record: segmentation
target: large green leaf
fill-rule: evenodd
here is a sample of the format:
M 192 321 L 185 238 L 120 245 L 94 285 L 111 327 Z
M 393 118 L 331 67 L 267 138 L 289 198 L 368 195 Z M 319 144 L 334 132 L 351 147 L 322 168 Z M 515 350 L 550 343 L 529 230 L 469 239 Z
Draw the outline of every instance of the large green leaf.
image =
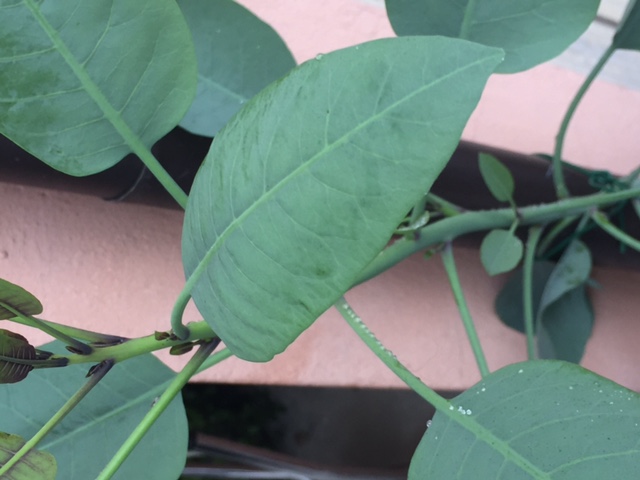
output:
M 190 105 L 196 86 L 196 62 L 188 28 L 175 0 L 65 0 L 47 1 L 25 0 L 0 0 L 0 131 L 26 150 L 58 170 L 77 176 L 98 172 L 114 165 L 137 146 L 150 146 L 177 124 Z
M 17 464 L 10 468 L 8 474 L 1 476 L 5 480 L 55 480 L 57 468 L 55 459 L 51 454 L 34 449 L 28 452 Z M 0 432 L 0 466 L 4 466 L 7 462 L 25 443 L 24 439 L 17 435 L 13 435 Z
M 243 7 L 230 0 L 181 0 L 179 4 L 187 21 L 193 37 L 198 64 L 198 88 L 196 98 L 180 124 L 184 128 L 199 135 L 214 136 L 239 109 L 242 105 L 270 83 L 285 74 L 295 66 L 295 60 L 284 42 L 272 28 Z
M 57 427 L 37 447 L 52 453 L 58 462 L 58 478 L 66 480 L 85 480 L 95 478 L 150 408 L 175 374 L 152 355 L 144 355 L 115 365 L 107 375 Z M 28 439 L 86 382 L 87 365 L 74 365 L 58 369 L 36 370 L 24 382 L 0 390 L 0 428 Z M 114 478 L 126 480 L 134 479 L 175 480 L 183 469 L 186 457 L 188 437 L 187 423 L 182 400 L 178 396 L 150 430 L 123 465 Z M 46 345 L 41 348 L 50 351 L 61 350 L 58 345 Z
M 37 315 L 43 312 L 43 307 L 40 301 L 33 295 L 21 287 L 3 279 L 0 279 L 0 303 L 8 306 L 25 315 Z M 15 317 L 15 313 L 0 305 L 0 320 L 9 319 Z
M 32 360 L 36 358 L 36 352 L 34 347 L 23 336 L 4 329 L 0 329 L 0 356 L 4 357 L 0 362 L 0 384 L 16 383 L 25 379 L 33 367 L 29 365 L 14 362 L 8 359 L 13 359 Z
M 640 50 L 640 3 L 635 0 L 631 0 L 627 7 L 627 9 L 615 35 L 613 41 L 613 45 L 618 49 Z
M 600 0 L 464 0 L 460 1 L 442 0 L 386 0 L 387 12 L 394 31 L 399 35 L 441 35 L 466 39 L 490 46 L 500 47 L 506 51 L 505 61 L 495 70 L 501 73 L 512 73 L 525 70 L 556 56 L 563 51 L 581 35 L 595 18 Z
M 640 467 L 640 395 L 574 364 L 557 361 L 537 361 L 511 365 L 492 374 L 453 400 L 451 411 L 438 411 L 418 447 L 410 465 L 409 480 L 439 479 L 482 480 L 592 480 L 637 478 Z
M 250 101 L 218 135 L 195 180 L 188 203 L 183 234 L 183 259 L 186 275 L 200 279 L 191 293 L 200 312 L 236 356 L 253 361 L 266 361 L 281 352 L 354 282 L 358 274 L 386 244 L 397 225 L 433 182 L 450 157 L 488 77 L 502 58 L 502 51 L 455 39 L 418 37 L 380 40 L 321 56 L 298 67 Z

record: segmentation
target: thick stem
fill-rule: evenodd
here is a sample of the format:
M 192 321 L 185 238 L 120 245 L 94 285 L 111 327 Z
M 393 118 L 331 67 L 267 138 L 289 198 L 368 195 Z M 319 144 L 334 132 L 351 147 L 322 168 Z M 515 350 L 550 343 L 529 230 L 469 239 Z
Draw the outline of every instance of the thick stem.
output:
M 553 159 L 552 160 L 553 178 L 557 196 L 561 199 L 569 197 L 569 192 L 566 185 L 562 168 L 562 151 L 567 130 L 570 122 L 579 104 L 586 92 L 615 50 L 615 46 L 611 44 L 600 58 L 583 83 L 573 99 L 562 121 L 560 128 L 556 137 L 556 142 Z
M 518 215 L 510 208 L 482 211 L 467 212 L 432 223 L 418 230 L 413 239 L 401 238 L 381 252 L 361 273 L 353 286 L 364 282 L 378 275 L 411 255 L 441 242 L 451 241 L 459 236 L 473 232 L 510 227 L 517 219 L 522 226 L 552 222 L 570 215 L 577 215 L 587 212 L 595 207 L 605 205 L 640 196 L 640 187 L 622 191 L 604 194 L 600 193 L 588 196 L 578 197 L 563 200 L 550 204 L 529 206 L 518 209 Z
M 479 369 L 482 377 L 489 375 L 490 371 L 472 318 L 463 291 L 457 271 L 451 243 L 447 242 L 441 253 L 441 256 L 459 312 Z
M 533 291 L 532 287 L 533 271 L 533 265 L 535 256 L 536 248 L 542 232 L 542 226 L 534 226 L 529 229 L 529 233 L 524 260 L 523 273 L 523 306 L 524 322 L 527 345 L 528 359 L 533 361 L 536 357 L 534 324 L 533 305 Z
M 182 371 L 176 375 L 174 379 L 120 448 L 98 477 L 97 480 L 107 480 L 112 477 L 151 427 L 170 404 L 193 375 L 197 372 L 199 368 L 211 354 L 221 341 L 218 339 L 214 339 L 202 344 L 198 351 L 194 354 Z
M 30 440 L 25 443 L 15 455 L 0 468 L 0 478 L 4 478 L 3 476 L 14 466 L 48 434 L 54 427 L 60 423 L 69 412 L 75 408 L 78 404 L 104 377 L 114 364 L 113 360 L 105 360 L 93 371 L 86 384 L 81 387 L 49 420 Z

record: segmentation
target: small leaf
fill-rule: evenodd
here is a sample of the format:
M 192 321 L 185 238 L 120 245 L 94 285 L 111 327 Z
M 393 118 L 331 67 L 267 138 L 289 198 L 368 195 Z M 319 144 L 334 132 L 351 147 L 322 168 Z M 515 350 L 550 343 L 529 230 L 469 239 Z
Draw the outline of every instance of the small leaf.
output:
M 53 168 L 72 175 L 81 176 L 99 172 L 113 166 L 140 144 L 149 147 L 178 124 L 191 103 L 196 89 L 196 61 L 189 31 L 175 0 L 143 0 L 115 2 L 111 0 L 57 0 L 53 3 L 38 1 L 3 1 L 0 19 L 0 132 Z
M 247 101 L 270 83 L 284 75 L 295 66 L 295 60 L 284 42 L 272 28 L 242 6 L 230 0 L 181 0 L 179 4 L 188 24 L 194 41 L 198 68 L 198 87 L 196 97 L 187 113 L 179 125 L 196 135 L 214 136 L 240 108 Z
M 418 447 L 411 462 L 408 480 L 441 479 L 478 480 L 521 480 L 544 479 L 550 480 L 625 479 L 636 478 L 640 463 L 638 440 L 640 429 L 640 395 L 577 365 L 558 361 L 536 361 L 510 365 L 486 377 L 480 382 L 451 401 L 452 410 L 438 411 Z
M 522 241 L 509 231 L 500 229 L 496 229 L 491 231 L 485 236 L 481 245 L 480 253 L 483 266 L 489 275 L 495 275 L 509 271 L 515 268 L 521 260 L 523 253 L 523 246 Z
M 0 279 L 0 303 L 7 305 L 26 316 L 42 314 L 43 307 L 39 300 L 33 295 L 21 287 L 5 280 Z M 0 320 L 9 319 L 15 317 L 15 314 L 0 305 Z
M 54 456 L 49 453 L 32 449 L 17 462 L 9 471 L 7 475 L 3 475 L 2 479 L 11 480 L 56 480 L 57 465 Z M 23 446 L 26 443 L 22 437 L 0 432 L 0 466 L 5 465 Z
M 484 181 L 494 197 L 499 201 L 513 203 L 514 181 L 512 175 L 506 167 L 496 158 L 492 155 L 484 153 L 479 153 L 479 168 Z
M 439 35 L 470 40 L 484 45 L 502 48 L 506 53 L 505 61 L 495 70 L 499 73 L 513 73 L 528 69 L 560 54 L 576 40 L 588 27 L 595 18 L 600 0 L 531 0 L 523 1 L 483 0 L 458 2 L 449 0 L 386 0 L 387 13 L 396 35 Z
M 91 392 L 64 418 L 58 426 L 41 441 L 38 447 L 54 455 L 58 463 L 58 480 L 87 480 L 96 478 L 151 407 L 154 401 L 175 377 L 175 373 L 150 353 L 116 364 Z M 30 439 L 86 381 L 85 376 L 88 365 L 76 364 L 62 368 L 35 370 L 28 381 L 6 388 L 0 388 L 0 416 L 2 428 Z M 180 394 L 157 420 L 118 471 L 117 479 L 145 479 L 172 480 L 178 478 L 184 467 L 188 444 L 188 427 L 182 400 Z M 58 353 L 65 351 L 59 341 L 41 347 Z
M 333 52 L 303 64 L 253 98 L 218 134 L 193 184 L 186 211 L 182 247 L 185 276 L 200 275 L 192 294 L 196 305 L 207 322 L 237 357 L 253 361 L 268 361 L 283 350 L 354 283 L 360 272 L 384 247 L 400 222 L 428 189 L 449 160 L 488 77 L 503 56 L 501 51 L 469 42 L 438 37 L 384 39 Z
M 640 3 L 636 0 L 631 0 L 628 5 L 622 20 L 615 35 L 612 43 L 615 48 L 619 49 L 640 50 Z
M 11 358 L 29 360 L 36 360 L 36 352 L 34 347 L 30 345 L 26 338 L 21 335 L 0 328 L 0 356 L 4 357 L 0 362 L 0 384 L 16 383 L 22 381 L 34 367 L 30 365 L 12 362 L 6 358 Z
M 567 248 L 563 254 L 551 275 L 545 287 L 541 300 L 541 304 L 540 311 L 542 311 L 559 298 L 571 290 L 583 285 L 588 280 L 591 269 L 591 256 L 589 251 L 585 244 L 579 240 L 574 240 Z

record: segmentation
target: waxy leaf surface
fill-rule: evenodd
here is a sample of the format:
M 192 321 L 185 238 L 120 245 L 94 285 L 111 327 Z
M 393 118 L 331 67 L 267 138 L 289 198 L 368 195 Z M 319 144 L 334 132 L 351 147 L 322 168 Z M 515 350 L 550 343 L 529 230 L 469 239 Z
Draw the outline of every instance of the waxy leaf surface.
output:
M 43 307 L 40 301 L 33 295 L 21 287 L 3 279 L 0 279 L 0 303 L 8 306 L 26 316 L 42 314 Z M 16 316 L 12 311 L 0 305 L 0 320 L 10 319 Z
M 191 190 L 183 233 L 183 261 L 187 278 L 195 274 L 193 297 L 200 312 L 234 354 L 246 360 L 267 361 L 282 351 L 353 284 L 358 274 L 384 246 L 404 216 L 432 184 L 452 154 L 489 75 L 502 58 L 502 51 L 460 40 L 422 37 L 381 40 L 324 55 L 305 63 L 255 97 L 226 126 L 216 138 Z
M 195 93 L 196 81 L 196 62 L 189 31 L 175 0 L 59 0 L 47 2 L 31 0 L 0 0 L 0 132 L 44 162 L 68 174 L 80 176 L 99 172 L 117 163 L 137 146 L 149 147 L 176 125 L 187 110 Z
M 2 475 L 2 480 L 55 480 L 57 468 L 55 459 L 51 454 L 37 450 L 32 449 L 19 460 L 6 474 Z M 6 464 L 20 449 L 25 444 L 25 440 L 19 436 L 0 432 L 0 467 Z
M 442 479 L 476 480 L 480 479 L 503 480 L 596 480 L 612 478 L 635 478 L 640 468 L 640 395 L 574 364 L 557 361 L 535 361 L 508 366 L 486 377 L 480 382 L 451 401 L 452 410 L 438 411 L 414 454 L 409 471 L 409 480 Z
M 96 478 L 100 472 L 151 407 L 155 398 L 162 393 L 175 374 L 151 354 L 129 359 L 125 362 L 116 364 L 100 382 L 37 447 L 54 455 L 58 464 L 58 478 L 66 480 L 84 480 Z M 25 381 L 0 390 L 0 415 L 3 430 L 29 438 L 87 381 L 86 376 L 89 365 L 70 365 L 64 368 L 37 370 Z M 150 429 L 113 478 L 122 480 L 141 479 L 174 480 L 179 477 L 184 465 L 187 451 L 188 435 L 187 421 L 182 400 L 179 395 Z M 65 352 L 64 348 L 58 341 L 40 348 L 54 352 Z
M 295 66 L 295 60 L 283 41 L 273 29 L 242 6 L 230 0 L 181 0 L 179 4 L 188 24 L 193 37 L 198 65 L 198 84 L 196 97 L 189 110 L 180 123 L 182 127 L 193 133 L 205 136 L 214 136 L 241 107 L 247 101 L 270 83 L 284 75 Z
M 600 0 L 529 0 L 523 1 L 501 0 L 386 0 L 387 12 L 394 31 L 399 35 L 440 35 L 471 40 L 485 45 L 503 48 L 506 54 L 505 61 L 495 70 L 500 73 L 513 73 L 528 69 L 560 54 L 581 35 L 595 18 Z

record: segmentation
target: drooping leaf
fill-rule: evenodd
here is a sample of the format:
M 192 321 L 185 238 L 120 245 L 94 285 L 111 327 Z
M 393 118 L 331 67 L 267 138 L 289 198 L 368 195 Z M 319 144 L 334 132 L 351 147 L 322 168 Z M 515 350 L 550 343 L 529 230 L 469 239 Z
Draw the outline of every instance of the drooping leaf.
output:
M 195 180 L 188 203 L 183 234 L 183 260 L 186 276 L 199 275 L 192 295 L 201 314 L 235 355 L 247 360 L 267 361 L 285 348 L 352 285 L 358 274 L 384 246 L 399 223 L 440 173 L 453 151 L 489 75 L 503 56 L 501 51 L 464 41 L 437 37 L 385 39 L 334 52 L 307 62 L 256 96 L 221 130 Z
M 8 473 L 2 476 L 3 480 L 55 480 L 57 468 L 55 458 L 49 453 L 32 449 L 10 469 Z M 25 440 L 20 436 L 0 432 L 0 467 L 6 464 L 20 449 L 25 444 Z
M 622 20 L 619 25 L 613 40 L 613 46 L 618 49 L 640 50 L 640 3 L 635 0 L 630 0 Z
M 33 295 L 21 287 L 3 279 L 0 279 L 0 303 L 7 305 L 24 315 L 37 315 L 43 312 L 43 307 L 40 301 Z M 0 305 L 0 320 L 16 317 L 14 313 Z
M 138 0 L 133 2 L 106 0 L 58 0 L 54 2 L 0 0 L 0 131 L 20 146 L 51 166 L 68 174 L 80 176 L 99 172 L 115 164 L 140 144 L 149 147 L 176 125 L 187 110 L 195 93 L 196 81 L 196 62 L 189 31 L 175 0 Z
M 510 327 L 522 333 L 525 333 L 523 306 L 523 269 L 518 267 L 510 276 L 498 294 L 495 301 L 495 310 L 501 321 Z M 538 317 L 538 311 L 543 292 L 546 284 L 552 272 L 555 267 L 555 263 L 544 261 L 535 261 L 533 265 L 532 278 L 532 297 L 534 318 Z
M 242 6 L 230 0 L 181 0 L 179 4 L 189 26 L 193 37 L 198 65 L 198 88 L 195 100 L 179 125 L 193 133 L 206 136 L 214 136 L 242 105 L 270 83 L 285 74 L 295 66 L 295 60 L 284 42 L 273 29 Z
M 27 339 L 23 336 L 4 329 L 0 329 L 0 356 L 4 357 L 0 362 L 0 384 L 5 384 L 16 383 L 24 380 L 33 368 L 33 366 L 14 362 L 6 359 L 11 358 L 27 360 L 32 360 L 36 358 L 36 352 L 34 347 L 30 345 Z
M 504 202 L 513 202 L 514 182 L 512 175 L 509 171 L 497 158 L 492 155 L 484 153 L 479 153 L 479 168 L 484 181 L 494 197 L 499 201 Z
M 521 240 L 508 230 L 494 229 L 485 236 L 482 243 L 480 252 L 482 264 L 489 275 L 495 275 L 507 272 L 515 268 L 521 260 L 523 253 L 523 245 Z
M 559 298 L 571 290 L 583 285 L 588 279 L 590 274 L 592 265 L 590 252 L 585 244 L 579 240 L 574 240 L 566 249 L 552 273 L 545 287 L 541 300 L 540 310 L 542 311 Z
M 387 13 L 396 35 L 440 35 L 471 40 L 479 43 L 504 49 L 506 53 L 505 61 L 495 69 L 500 73 L 514 73 L 528 69 L 560 54 L 581 35 L 595 18 L 600 0 L 532 0 L 522 1 L 484 0 L 456 2 L 449 0 L 386 0 Z
M 53 454 L 58 464 L 58 478 L 66 480 L 85 480 L 95 478 L 151 407 L 155 398 L 161 394 L 175 374 L 151 354 L 116 364 L 106 376 L 54 430 L 39 444 L 39 448 Z M 86 381 L 87 365 L 73 365 L 58 369 L 44 369 L 33 372 L 27 381 L 0 390 L 0 417 L 3 429 L 30 438 Z M 174 480 L 179 477 L 186 459 L 188 436 L 187 422 L 182 401 L 179 395 L 159 418 L 113 478 L 124 480 L 135 479 Z M 58 342 L 41 347 L 50 351 L 64 351 L 64 347 Z
M 452 411 L 438 411 L 414 454 L 409 471 L 409 480 L 442 479 L 476 480 L 480 479 L 503 480 L 590 480 L 614 478 L 635 478 L 640 468 L 640 395 L 574 364 L 557 361 L 535 361 L 508 366 L 490 375 L 452 401 Z

